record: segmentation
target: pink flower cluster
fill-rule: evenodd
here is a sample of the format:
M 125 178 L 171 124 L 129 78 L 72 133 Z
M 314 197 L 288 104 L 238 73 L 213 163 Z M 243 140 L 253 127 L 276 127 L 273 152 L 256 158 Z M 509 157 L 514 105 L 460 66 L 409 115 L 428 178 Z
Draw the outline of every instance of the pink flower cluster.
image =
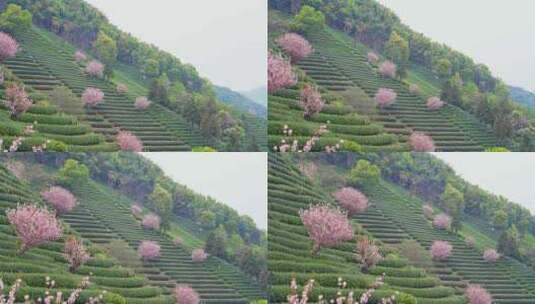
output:
M 100 62 L 96 60 L 92 60 L 86 65 L 86 69 L 85 70 L 88 75 L 94 77 L 102 78 L 103 76 L 105 66 Z
M 299 35 L 294 33 L 286 33 L 276 39 L 277 44 L 281 47 L 281 49 L 289 55 L 294 63 L 300 60 L 309 56 L 313 51 L 313 49 L 309 42 L 306 39 Z
M 382 77 L 394 78 L 396 77 L 397 69 L 397 67 L 393 62 L 389 61 L 385 61 L 380 65 L 379 70 L 380 75 L 384 76 Z
M 366 237 L 362 237 L 357 241 L 356 252 L 358 254 L 362 269 L 366 271 L 377 264 L 377 263 L 383 259 L 382 255 L 380 254 L 379 247 L 374 244 L 371 240 Z
M 5 90 L 6 105 L 10 109 L 11 115 L 16 117 L 25 112 L 32 106 L 32 102 L 29 97 L 24 88 L 24 87 L 20 86 L 16 84 L 11 84 Z
M 51 212 L 44 208 L 41 208 L 35 205 L 27 204 L 25 205 L 20 205 L 15 209 L 9 209 L 6 213 L 8 220 L 13 227 L 21 242 L 21 252 L 23 253 L 32 248 L 58 239 L 62 236 L 62 228 L 54 213 Z
M 494 249 L 487 249 L 486 251 L 485 249 L 483 256 L 484 260 L 490 263 L 494 263 L 498 261 L 501 257 L 501 255 Z
M 100 89 L 91 87 L 87 87 L 89 88 L 86 88 L 81 97 L 84 104 L 85 105 L 89 107 L 93 107 L 96 106 L 102 102 L 104 98 L 104 94 Z
M 200 303 L 200 297 L 199 295 L 191 286 L 183 284 L 178 284 L 173 291 L 173 294 L 177 302 L 177 304 L 196 304 Z
M 66 258 L 70 265 L 70 271 L 73 272 L 77 270 L 81 266 L 90 260 L 90 256 L 82 242 L 75 237 L 71 236 L 66 241 L 64 247 L 64 254 Z
M 143 144 L 139 138 L 133 134 L 129 132 L 125 131 L 120 131 L 122 132 L 119 132 L 116 139 L 119 146 L 122 151 L 142 152 L 143 150 Z
M 375 95 L 375 100 L 381 109 L 382 108 L 389 106 L 395 102 L 397 98 L 397 94 L 394 90 L 386 88 L 380 88 Z
M 293 135 L 293 131 L 286 124 L 283 129 L 283 133 L 286 138 L 281 140 L 281 144 L 278 146 L 274 146 L 274 151 L 283 152 L 281 153 L 290 152 L 311 152 L 313 147 L 323 134 L 328 132 L 326 125 L 320 125 L 319 129 L 315 131 L 312 137 L 306 141 L 301 150 L 298 140 L 290 141 L 289 137 Z M 325 148 L 328 149 L 328 147 Z
M 353 229 L 345 213 L 338 209 L 325 204 L 317 204 L 319 205 L 312 206 L 308 209 L 299 211 L 300 218 L 307 229 L 310 237 L 314 244 L 312 253 L 315 254 L 323 247 L 333 247 L 338 245 L 345 241 L 351 240 L 354 236 Z
M 74 57 L 75 61 L 79 63 L 84 61 L 87 60 L 87 56 L 83 51 L 79 50 L 75 52 Z
M 433 226 L 438 229 L 445 230 L 449 229 L 451 225 L 451 219 L 448 215 L 443 213 L 436 216 L 435 217 L 433 221 Z
M 322 99 L 320 92 L 314 87 L 308 84 L 306 84 L 302 90 L 300 94 L 300 104 L 304 110 L 304 117 L 309 118 L 318 113 L 323 109 L 325 103 Z
M 135 102 L 135 108 L 139 110 L 145 110 L 151 105 L 151 101 L 150 101 L 145 97 L 138 97 Z
M 449 242 L 445 241 L 434 241 L 430 249 L 430 252 L 433 259 L 439 261 L 443 261 L 450 257 L 453 249 L 452 245 Z
M 433 110 L 432 111 L 441 109 L 444 105 L 445 104 L 444 101 L 440 100 L 440 98 L 438 97 L 430 97 L 427 102 L 426 105 L 429 110 Z
M 277 55 L 271 54 L 271 51 L 268 55 L 268 90 L 270 94 L 284 88 L 294 86 L 297 82 L 297 77 L 294 73 L 291 66 L 290 62 Z
M 161 248 L 159 244 L 157 242 L 145 240 L 140 243 L 140 244 L 138 248 L 138 253 L 141 258 L 145 261 L 153 260 L 159 258 L 161 254 L 160 252 Z
M 160 228 L 160 217 L 157 215 L 153 213 L 152 213 L 145 216 L 142 221 L 142 225 L 145 229 L 154 230 L 159 230 Z
M 191 257 L 193 262 L 198 263 L 204 262 L 207 259 L 208 255 L 209 254 L 205 253 L 204 249 L 195 249 L 192 251 L 192 255 Z
M 366 211 L 368 207 L 368 200 L 366 196 L 361 192 L 353 188 L 349 187 L 345 187 L 340 189 L 333 193 L 333 197 L 339 202 L 340 206 L 346 210 L 350 216 L 357 214 L 362 213 Z
M 76 206 L 77 202 L 76 197 L 69 191 L 63 188 L 58 186 L 54 186 L 45 191 L 42 191 L 41 194 L 42 198 L 56 209 L 58 213 L 62 214 L 70 212 Z
M 489 292 L 485 289 L 479 285 L 469 285 L 466 290 L 465 294 L 469 302 L 469 304 L 492 304 L 493 300 L 493 299 Z
M 419 132 L 416 132 L 412 133 L 409 139 L 409 144 L 414 152 L 434 152 L 435 150 L 435 145 L 433 139 L 429 136 L 423 133 Z
M 131 213 L 136 217 L 142 216 L 141 215 L 143 211 L 142 207 L 138 204 L 136 203 L 131 206 Z
M 8 34 L 4 32 L 0 32 L 0 61 L 3 61 L 16 55 L 19 49 L 19 46 L 16 40 L 14 39 Z
M 374 64 L 376 64 L 379 60 L 380 59 L 378 55 L 374 52 L 369 52 L 367 55 L 367 59 L 369 63 Z

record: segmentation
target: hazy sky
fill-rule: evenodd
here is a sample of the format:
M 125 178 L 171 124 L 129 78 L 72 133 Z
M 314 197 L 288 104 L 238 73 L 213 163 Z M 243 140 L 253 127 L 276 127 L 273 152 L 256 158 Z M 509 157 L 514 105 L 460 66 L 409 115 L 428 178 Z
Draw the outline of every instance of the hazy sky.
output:
M 535 153 L 432 153 L 442 159 L 454 169 L 457 173 L 468 181 L 479 186 L 484 189 L 507 198 L 529 209 L 535 214 Z
M 531 0 L 378 0 L 382 3 L 394 10 L 403 22 L 415 30 L 423 33 L 434 40 L 448 45 L 468 55 L 477 61 L 489 66 L 495 75 L 512 85 L 520 86 L 535 92 L 535 42 L 534 38 L 535 22 L 533 15 L 535 11 L 535 1 Z
M 143 155 L 151 160 L 164 170 L 166 174 L 177 182 L 184 185 L 201 194 L 210 196 L 225 204 L 230 206 L 242 214 L 246 214 L 253 218 L 260 229 L 267 229 L 267 153 L 143 153 Z
M 213 83 L 229 87 L 235 90 L 247 90 L 266 85 L 267 69 L 267 0 L 180 0 L 176 1 L 164 0 L 139 1 L 125 0 L 86 0 L 102 11 L 112 23 L 146 42 L 152 43 L 162 49 L 174 54 L 184 62 L 191 63 L 200 71 L 201 75 L 210 79 Z

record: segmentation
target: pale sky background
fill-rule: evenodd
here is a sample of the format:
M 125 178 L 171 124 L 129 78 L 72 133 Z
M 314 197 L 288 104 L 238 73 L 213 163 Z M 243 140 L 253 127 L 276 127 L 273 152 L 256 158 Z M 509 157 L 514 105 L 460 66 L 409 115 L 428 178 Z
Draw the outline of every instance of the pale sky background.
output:
M 436 156 L 443 160 L 455 170 L 457 174 L 473 184 L 479 185 L 483 189 L 502 196 L 531 210 L 532 214 L 535 214 L 535 153 L 432 153 Z
M 391 9 L 400 17 L 402 21 L 414 30 L 422 33 L 434 40 L 449 46 L 468 55 L 478 62 L 483 63 L 490 67 L 494 74 L 510 85 L 520 86 L 535 93 L 535 42 L 534 38 L 535 22 L 533 15 L 535 11 L 535 1 L 531 0 L 378 0 L 383 4 Z
M 216 84 L 228 87 L 234 90 L 248 90 L 267 85 L 267 0 L 159 0 L 143 1 L 121 0 L 86 0 L 104 13 L 113 24 L 145 42 L 151 43 L 177 56 L 181 61 L 193 64 L 204 78 L 206 77 Z
M 160 152 L 156 153 L 142 153 L 144 157 L 148 158 L 160 167 L 166 174 L 178 183 L 185 185 L 196 192 L 212 197 L 236 210 L 241 214 L 249 215 L 256 223 L 260 229 L 267 229 L 267 153 L 173 153 Z

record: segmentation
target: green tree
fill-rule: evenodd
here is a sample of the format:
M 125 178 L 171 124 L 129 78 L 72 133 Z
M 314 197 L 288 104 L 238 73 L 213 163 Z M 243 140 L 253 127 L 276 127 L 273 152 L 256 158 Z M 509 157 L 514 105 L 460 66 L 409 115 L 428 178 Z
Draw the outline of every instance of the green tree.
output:
M 205 251 L 210 254 L 222 258 L 226 258 L 226 249 L 227 235 L 225 229 L 220 225 L 218 228 L 209 233 L 206 240 Z
M 441 200 L 444 205 L 448 211 L 452 219 L 452 224 L 451 226 L 453 231 L 457 232 L 462 226 L 461 217 L 462 219 L 462 212 L 464 208 L 464 197 L 462 193 L 450 184 L 448 183 L 445 188 L 444 192 L 441 196 Z
M 504 229 L 507 225 L 508 216 L 506 212 L 503 210 L 499 210 L 494 213 L 493 220 L 494 226 L 499 229 Z
M 151 78 L 160 75 L 160 66 L 159 61 L 153 58 L 149 58 L 144 62 L 143 71 L 144 75 Z
M 520 235 L 515 225 L 512 225 L 510 228 L 503 232 L 498 241 L 497 250 L 504 255 L 512 257 L 519 257 Z
M 216 102 L 211 98 L 207 98 L 202 107 L 201 113 L 200 128 L 201 132 L 205 138 L 208 138 L 211 143 L 215 144 L 216 140 L 219 138 L 221 129 L 220 130 L 219 124 L 217 119 L 218 111 Z
M 156 184 L 153 191 L 149 196 L 149 199 L 153 205 L 156 212 L 160 216 L 161 220 L 161 228 L 165 231 L 169 229 L 172 216 L 172 208 L 173 204 L 172 195 L 163 187 L 159 184 Z
M 452 70 L 452 65 L 450 61 L 448 59 L 442 58 L 437 61 L 435 66 L 435 70 L 438 76 L 442 79 L 447 79 L 451 76 Z
M 373 184 L 379 181 L 380 175 L 381 173 L 379 167 L 370 163 L 369 161 L 365 160 L 359 160 L 350 172 L 348 178 L 349 182 L 353 185 L 357 186 L 361 186 L 369 184 Z
M 461 105 L 463 94 L 462 96 L 463 88 L 463 83 L 461 78 L 459 74 L 457 73 L 448 80 L 443 84 L 441 98 L 445 101 L 452 103 L 452 104 Z
M 117 58 L 117 46 L 116 42 L 112 38 L 102 31 L 100 31 L 93 45 L 95 52 L 97 56 L 105 65 L 105 69 L 104 73 L 106 77 L 111 77 L 113 73 L 113 66 L 115 65 Z
M 170 84 L 171 86 L 169 79 L 165 73 L 160 76 L 154 79 L 153 80 L 150 87 L 149 95 L 149 99 L 161 102 L 161 103 L 168 104 L 169 100 L 169 94 Z
M 398 32 L 393 31 L 390 37 L 385 46 L 385 56 L 396 64 L 398 68 L 398 73 L 403 77 L 405 76 L 409 62 L 410 51 L 409 44 L 404 38 L 397 33 Z
M 307 5 L 303 5 L 299 13 L 294 18 L 291 24 L 291 28 L 295 31 L 306 33 L 309 33 L 317 31 L 322 30 L 325 25 L 325 17 L 322 12 L 318 11 L 312 7 Z
M 24 29 L 29 28 L 32 24 L 32 16 L 30 12 L 26 10 L 23 10 L 20 6 L 13 4 L 9 4 L 4 12 L 0 16 L 0 29 L 7 32 L 13 33 L 14 30 L 19 29 Z
M 83 164 L 81 164 L 77 161 L 73 159 L 69 159 L 65 161 L 65 162 L 62 168 L 59 170 L 57 178 L 59 183 L 65 186 L 70 187 L 86 183 L 89 177 L 89 169 Z
M 215 226 L 215 222 L 216 216 L 212 211 L 208 210 L 205 210 L 201 211 L 199 218 L 201 225 L 205 228 L 209 229 L 214 227 Z

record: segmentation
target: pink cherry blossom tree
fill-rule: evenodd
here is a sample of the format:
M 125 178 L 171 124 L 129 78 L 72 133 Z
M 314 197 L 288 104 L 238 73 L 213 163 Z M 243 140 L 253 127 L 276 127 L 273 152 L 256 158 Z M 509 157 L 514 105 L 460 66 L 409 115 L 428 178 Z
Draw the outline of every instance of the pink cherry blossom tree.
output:
M 86 65 L 86 69 L 85 70 L 88 75 L 92 77 L 102 78 L 104 76 L 104 72 L 105 66 L 100 62 L 96 60 L 92 60 Z
M 89 88 L 86 88 L 81 97 L 83 102 L 85 106 L 90 107 L 94 107 L 101 103 L 102 102 L 104 98 L 104 94 L 100 89 L 92 87 L 87 87 Z
M 71 236 L 65 241 L 64 250 L 64 255 L 69 263 L 70 267 L 69 271 L 74 273 L 78 268 L 91 259 L 90 255 L 86 249 L 82 242 L 75 237 Z
M 380 75 L 381 75 L 384 77 L 391 78 L 395 78 L 396 76 L 397 71 L 397 67 L 393 62 L 389 61 L 385 61 L 380 65 L 379 70 Z
M 284 59 L 278 55 L 272 54 L 271 51 L 268 55 L 268 89 L 269 93 L 273 93 L 281 89 L 288 87 L 294 86 L 297 82 L 297 77 L 294 73 L 291 66 L 290 62 Z
M 7 87 L 5 91 L 6 105 L 9 109 L 12 116 L 15 118 L 26 112 L 32 105 L 32 101 L 30 99 L 23 86 L 20 86 L 14 83 L 12 83 Z
M 304 110 L 304 117 L 308 119 L 309 118 L 318 113 L 322 110 L 325 104 L 318 90 L 314 87 L 308 84 L 306 84 L 302 90 L 300 96 L 300 104 Z
M 368 62 L 371 64 L 377 64 L 380 58 L 379 57 L 375 52 L 368 52 L 367 57 Z
M 423 212 L 424 216 L 428 219 L 433 219 L 434 217 L 434 210 L 432 206 L 428 204 L 427 204 L 423 206 Z
M 161 256 L 161 252 L 160 254 L 161 249 L 160 245 L 156 242 L 147 240 L 143 240 L 140 244 L 138 248 L 138 253 L 141 258 L 145 261 L 155 260 Z
M 122 132 L 119 132 L 116 139 L 119 146 L 122 151 L 142 152 L 143 150 L 143 144 L 139 138 L 130 132 L 124 131 L 120 131 Z
M 199 295 L 191 286 L 183 284 L 178 284 L 173 291 L 173 294 L 176 300 L 176 304 L 199 304 L 200 302 L 200 297 Z
M 368 207 L 368 198 L 361 192 L 353 188 L 349 187 L 345 187 L 340 189 L 333 193 L 333 196 L 338 202 L 343 209 L 347 210 L 349 216 L 365 212 Z
M 347 214 L 338 209 L 325 204 L 317 204 L 319 205 L 312 206 L 308 209 L 299 211 L 300 218 L 307 229 L 310 237 L 314 244 L 313 245 L 312 254 L 317 254 L 322 247 L 333 247 L 338 245 L 345 241 L 353 239 L 354 235 L 352 226 L 347 217 Z
M 409 87 L 409 89 L 410 93 L 415 95 L 419 95 L 421 94 L 421 90 L 419 86 L 416 84 L 411 84 Z
M 397 94 L 394 90 L 386 88 L 380 88 L 375 95 L 375 100 L 380 108 L 384 108 L 388 106 L 389 106 L 395 102 L 397 98 Z
M 205 261 L 207 259 L 208 255 L 209 254 L 205 253 L 204 249 L 194 249 L 192 252 L 192 261 L 196 263 L 200 263 Z
M 429 136 L 423 133 L 419 132 L 415 132 L 413 133 L 412 133 L 409 139 L 409 144 L 413 151 L 418 152 L 434 152 L 435 150 L 435 145 L 433 139 Z
M 433 111 L 441 109 L 444 105 L 445 103 L 438 97 L 430 97 L 427 102 L 426 105 L 428 109 Z
M 357 241 L 356 250 L 361 267 L 362 271 L 366 273 L 370 268 L 374 266 L 383 259 L 382 255 L 380 254 L 379 247 L 374 244 L 372 240 L 367 237 L 362 237 Z
M 430 252 L 433 259 L 439 261 L 443 261 L 449 258 L 451 255 L 453 248 L 451 244 L 449 242 L 445 241 L 434 241 L 430 249 Z
M 145 229 L 154 230 L 159 230 L 160 228 L 161 221 L 159 216 L 153 213 L 150 213 L 144 217 L 142 221 L 142 225 Z
M 443 213 L 436 216 L 435 217 L 433 221 L 433 226 L 438 229 L 445 230 L 449 229 L 451 226 L 451 218 L 446 214 Z
M 151 101 L 150 101 L 145 97 L 138 97 L 135 102 L 135 108 L 139 110 L 145 110 L 151 105 Z
M 7 210 L 6 214 L 9 222 L 13 227 L 21 242 L 20 253 L 22 254 L 34 247 L 39 246 L 48 242 L 58 240 L 62 235 L 62 228 L 54 213 L 51 212 L 44 208 L 39 207 L 36 205 L 26 204 L 24 205 L 20 205 L 16 208 Z
M 75 61 L 78 63 L 79 63 L 83 62 L 87 60 L 87 56 L 83 51 L 79 50 L 75 52 L 74 57 Z
M 2 62 L 7 59 L 10 58 L 15 57 L 19 49 L 19 46 L 16 40 L 14 39 L 8 34 L 4 32 L 0 32 L 0 62 Z
M 116 85 L 116 91 L 118 94 L 122 94 L 123 95 L 127 93 L 128 91 L 128 86 L 125 84 L 121 84 L 123 83 Z
M 466 290 L 465 294 L 469 302 L 469 304 L 492 304 L 493 300 L 493 299 L 490 293 L 485 289 L 479 285 L 469 285 Z
M 300 35 L 295 33 L 286 33 L 277 38 L 276 41 L 283 51 L 288 54 L 291 58 L 292 63 L 297 62 L 304 58 L 308 57 L 313 51 L 311 44 L 304 38 Z
M 77 201 L 75 196 L 71 192 L 64 188 L 58 186 L 54 186 L 45 191 L 41 191 L 41 195 L 44 200 L 55 208 L 58 213 L 63 214 L 70 212 L 77 205 Z
M 490 263 L 494 263 L 498 261 L 501 257 L 501 255 L 494 249 L 486 249 L 484 252 L 483 256 L 484 260 Z
M 139 217 L 141 216 L 143 211 L 142 207 L 138 204 L 136 203 L 131 206 L 131 212 L 135 217 Z

